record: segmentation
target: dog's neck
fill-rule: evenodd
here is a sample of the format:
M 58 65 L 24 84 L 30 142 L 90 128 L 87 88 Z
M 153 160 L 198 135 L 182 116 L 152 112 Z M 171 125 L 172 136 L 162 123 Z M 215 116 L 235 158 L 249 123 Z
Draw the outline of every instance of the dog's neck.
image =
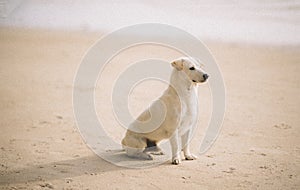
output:
M 176 90 L 181 92 L 182 93 L 190 93 L 188 92 L 197 88 L 197 85 L 192 82 L 191 81 L 186 74 L 182 71 L 178 71 L 177 69 L 173 69 L 171 76 L 170 82 L 171 84 Z

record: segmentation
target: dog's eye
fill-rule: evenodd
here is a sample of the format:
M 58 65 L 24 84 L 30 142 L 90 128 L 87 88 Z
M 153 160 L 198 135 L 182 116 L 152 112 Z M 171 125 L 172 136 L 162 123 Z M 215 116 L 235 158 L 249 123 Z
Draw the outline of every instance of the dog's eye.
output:
M 195 70 L 195 67 L 190 67 L 189 70 Z

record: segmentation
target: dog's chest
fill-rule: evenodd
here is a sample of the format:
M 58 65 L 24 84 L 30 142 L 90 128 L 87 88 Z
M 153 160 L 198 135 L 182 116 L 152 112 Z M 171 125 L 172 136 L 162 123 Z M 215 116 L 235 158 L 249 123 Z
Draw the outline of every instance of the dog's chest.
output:
M 181 102 L 181 126 L 191 125 L 191 124 L 195 122 L 197 116 L 198 106 L 197 90 L 195 89 L 191 89 L 182 97 Z

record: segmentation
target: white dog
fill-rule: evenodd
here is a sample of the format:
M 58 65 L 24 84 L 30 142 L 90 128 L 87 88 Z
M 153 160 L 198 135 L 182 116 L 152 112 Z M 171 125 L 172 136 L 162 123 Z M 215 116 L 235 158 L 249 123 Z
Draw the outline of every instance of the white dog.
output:
M 152 160 L 153 158 L 150 152 L 155 152 L 158 154 L 163 154 L 157 144 L 164 139 L 170 139 L 172 150 L 172 163 L 178 165 L 181 161 L 181 149 L 183 152 L 186 160 L 195 160 L 197 157 L 190 153 L 189 144 L 192 130 L 195 125 L 197 120 L 198 103 L 197 90 L 197 84 L 205 82 L 208 78 L 208 76 L 200 67 L 197 61 L 191 58 L 181 58 L 171 63 L 174 68 L 171 75 L 169 86 L 160 98 L 157 100 L 130 125 L 125 136 L 122 141 L 122 144 L 125 149 L 128 156 L 143 159 L 147 159 Z M 151 126 L 149 126 L 149 123 L 156 123 L 155 113 L 158 112 L 164 116 L 162 122 L 157 122 L 157 126 L 152 130 Z M 180 148 L 179 137 L 181 137 L 181 146 Z M 162 109 L 164 114 L 162 114 Z

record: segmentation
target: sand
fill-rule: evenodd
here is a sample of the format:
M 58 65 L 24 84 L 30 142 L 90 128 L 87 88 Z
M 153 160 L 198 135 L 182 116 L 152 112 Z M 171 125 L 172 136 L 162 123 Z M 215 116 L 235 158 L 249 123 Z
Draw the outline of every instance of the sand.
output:
M 222 129 L 217 140 L 210 150 L 203 155 L 199 155 L 197 161 L 185 161 L 176 167 L 168 162 L 156 167 L 144 169 L 130 169 L 115 166 L 94 154 L 85 144 L 78 131 L 73 113 L 72 98 L 73 80 L 81 60 L 87 50 L 101 35 L 96 33 L 57 32 L 17 29 L 2 29 L 0 31 L 0 104 L 1 126 L 0 141 L 0 189 L 7 189 L 300 189 L 300 120 L 299 116 L 300 110 L 300 47 L 274 47 L 224 43 L 208 41 L 206 43 L 215 57 L 223 74 L 227 94 L 225 118 Z M 132 103 L 132 114 L 138 113 L 165 86 L 154 83 L 146 98 L 138 98 L 144 93 L 141 87 L 137 88 Z M 202 121 L 192 143 L 192 150 L 197 153 L 199 146 L 198 142 L 203 136 L 210 115 L 202 111 Z M 105 117 L 104 122 L 108 123 L 108 133 L 117 141 L 123 134 L 113 128 L 115 122 L 109 111 L 106 115 L 97 109 L 98 113 Z M 205 86 L 200 88 L 203 107 L 209 109 L 209 88 Z M 100 91 L 96 96 L 102 107 L 109 109 L 109 104 L 100 97 L 108 97 Z M 165 52 L 159 51 L 152 54 L 160 53 L 163 58 Z M 172 52 L 167 55 L 176 55 Z

